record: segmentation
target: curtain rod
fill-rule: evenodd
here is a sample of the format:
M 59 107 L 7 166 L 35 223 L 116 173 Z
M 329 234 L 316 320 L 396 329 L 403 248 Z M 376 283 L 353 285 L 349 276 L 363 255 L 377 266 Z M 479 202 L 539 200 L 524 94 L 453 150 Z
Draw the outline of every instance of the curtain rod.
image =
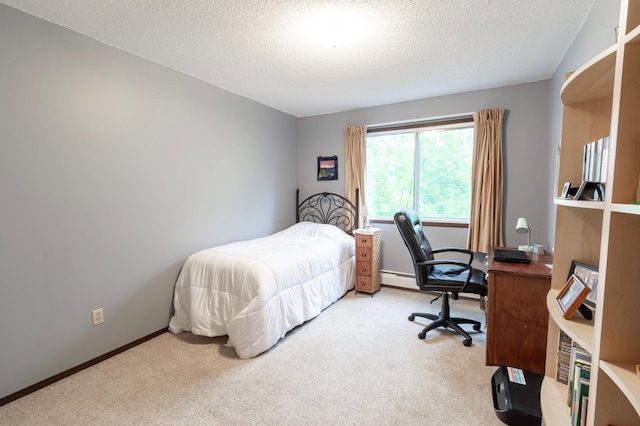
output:
M 408 129 L 423 127 L 439 126 L 451 124 L 455 124 L 469 122 L 473 122 L 473 116 L 471 112 L 470 114 L 445 117 L 432 119 L 411 121 L 399 122 L 384 124 L 369 126 L 367 126 L 367 133 L 383 132 L 390 131 Z

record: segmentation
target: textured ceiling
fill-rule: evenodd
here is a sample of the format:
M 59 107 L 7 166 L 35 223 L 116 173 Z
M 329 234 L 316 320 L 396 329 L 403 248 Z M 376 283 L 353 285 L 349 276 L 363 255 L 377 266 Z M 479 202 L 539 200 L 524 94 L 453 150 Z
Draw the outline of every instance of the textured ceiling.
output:
M 516 84 L 549 78 L 581 27 L 595 0 L 131 0 L 0 0 L 5 4 L 108 44 L 298 117 L 302 117 Z M 340 10 L 350 13 L 353 21 L 362 27 L 361 33 L 349 46 L 333 49 L 316 46 L 307 31 L 312 18 L 327 13 L 337 16 Z

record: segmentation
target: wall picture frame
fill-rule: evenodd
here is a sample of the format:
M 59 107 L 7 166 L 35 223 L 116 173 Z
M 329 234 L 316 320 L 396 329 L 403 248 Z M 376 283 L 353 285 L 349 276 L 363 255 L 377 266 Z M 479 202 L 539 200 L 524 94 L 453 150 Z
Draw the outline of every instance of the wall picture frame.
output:
M 562 314 L 565 319 L 571 319 L 575 312 L 585 300 L 590 290 L 586 284 L 577 276 L 573 273 L 555 299 Z
M 589 287 L 590 291 L 584 303 L 592 309 L 596 308 L 597 293 L 598 285 L 598 274 L 599 276 L 598 268 L 573 260 L 568 274 L 568 278 L 575 274 L 577 276 Z
M 317 159 L 317 181 L 334 180 L 338 179 L 338 156 L 323 157 L 319 156 Z

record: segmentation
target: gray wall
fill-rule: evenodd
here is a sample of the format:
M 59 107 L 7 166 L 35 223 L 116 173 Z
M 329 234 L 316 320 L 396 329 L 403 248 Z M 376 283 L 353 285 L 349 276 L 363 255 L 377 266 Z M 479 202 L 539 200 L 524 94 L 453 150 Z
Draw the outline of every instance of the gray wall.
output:
M 297 130 L 295 118 L 4 6 L 0 4 L 0 325 L 0 398 L 166 327 L 170 318 L 174 281 L 185 258 L 194 251 L 224 242 L 267 235 L 293 223 L 297 168 Z M 91 309 L 104 308 L 105 323 L 96 327 L 91 326 Z
M 552 80 L 296 120 L 292 117 L 11 9 L 0 4 L 0 241 L 0 323 L 0 398 L 167 326 L 170 314 L 173 285 L 181 264 L 190 253 L 215 244 L 269 234 L 293 222 L 293 196 L 297 180 L 304 195 L 319 191 L 343 192 L 344 165 L 343 128 L 355 124 L 373 124 L 463 113 L 485 108 L 507 108 L 505 138 L 506 181 L 505 228 L 507 245 L 518 245 L 524 238 L 513 231 L 518 216 L 527 216 L 533 230 L 532 241 L 551 247 L 555 217 L 552 201 L 556 145 L 560 135 L 561 106 L 558 98 L 564 75 L 613 43 L 613 28 L 618 25 L 619 1 L 599 0 Z M 379 225 L 383 230 L 383 268 L 411 272 L 409 258 L 393 226 Z M 339 155 L 339 182 L 316 182 L 316 156 Z M 466 230 L 440 228 L 428 230 L 435 245 L 464 244 Z M 106 323 L 95 328 L 90 325 L 90 310 L 104 307 Z
M 505 166 L 505 197 L 504 220 L 506 244 L 513 246 L 526 243 L 526 237 L 514 232 L 517 217 L 526 216 L 532 231 L 532 243 L 548 244 L 547 236 L 550 226 L 548 218 L 549 189 L 552 172 L 548 158 L 550 146 L 548 138 L 548 106 L 549 80 L 538 82 L 390 105 L 299 119 L 299 187 L 307 192 L 328 191 L 344 193 L 344 147 L 343 128 L 354 125 L 368 125 L 473 112 L 480 109 L 502 107 L 506 109 L 503 145 Z M 394 225 L 374 224 L 382 230 L 382 269 L 404 272 L 413 272 L 412 265 L 405 247 Z M 466 242 L 467 228 L 430 228 L 426 229 L 433 246 L 464 246 Z M 316 158 L 321 155 L 339 155 L 339 181 L 319 181 L 315 179 Z
M 551 80 L 550 89 L 549 117 L 550 129 L 549 139 L 553 145 L 549 155 L 549 163 L 554 165 L 554 174 L 557 166 L 557 145 L 561 139 L 562 123 L 562 104 L 560 100 L 560 92 L 565 80 L 566 73 L 574 71 L 601 52 L 615 43 L 615 29 L 619 24 L 620 0 L 598 0 L 594 5 L 580 32 L 566 53 Z M 548 213 L 551 223 L 555 224 L 555 208 L 551 202 Z M 552 196 L 556 196 L 555 173 L 549 191 Z M 553 241 L 555 230 L 554 226 L 549 232 L 549 241 Z

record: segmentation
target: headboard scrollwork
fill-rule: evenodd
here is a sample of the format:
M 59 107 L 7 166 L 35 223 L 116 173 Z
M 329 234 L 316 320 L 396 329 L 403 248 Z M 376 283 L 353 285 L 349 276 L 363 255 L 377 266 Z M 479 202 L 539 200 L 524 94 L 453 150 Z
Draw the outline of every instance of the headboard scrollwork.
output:
M 359 188 L 355 192 L 355 204 L 339 194 L 325 192 L 316 194 L 309 197 L 299 203 L 299 188 L 296 192 L 296 222 L 304 221 L 334 225 L 351 235 L 359 227 Z

